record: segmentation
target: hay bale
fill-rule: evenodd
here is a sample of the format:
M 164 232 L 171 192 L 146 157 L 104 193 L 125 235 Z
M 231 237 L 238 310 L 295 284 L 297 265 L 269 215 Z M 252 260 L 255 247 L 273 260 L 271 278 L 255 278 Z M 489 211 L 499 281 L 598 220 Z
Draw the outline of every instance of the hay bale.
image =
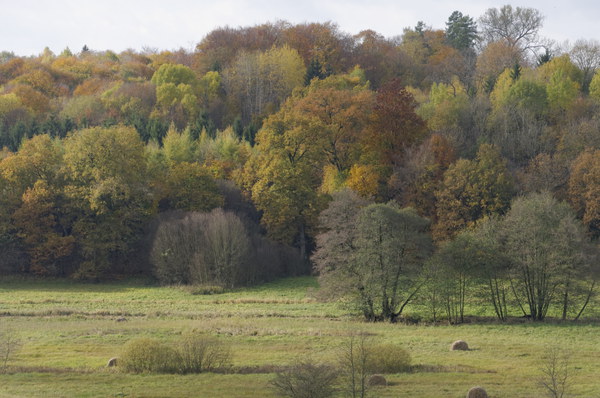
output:
M 107 367 L 113 367 L 117 366 L 117 364 L 118 358 L 116 357 L 112 357 L 114 358 L 110 358 L 107 364 Z
M 468 345 L 465 341 L 461 340 L 458 340 L 451 344 L 451 351 L 457 350 L 461 350 L 465 351 L 469 350 L 469 346 Z
M 368 385 L 371 386 L 387 386 L 387 381 L 383 375 L 379 374 L 374 374 L 369 377 L 368 381 Z
M 481 388 L 483 387 L 475 386 L 477 387 L 472 387 L 468 392 L 466 396 L 466 398 L 488 398 L 488 395 L 485 389 Z

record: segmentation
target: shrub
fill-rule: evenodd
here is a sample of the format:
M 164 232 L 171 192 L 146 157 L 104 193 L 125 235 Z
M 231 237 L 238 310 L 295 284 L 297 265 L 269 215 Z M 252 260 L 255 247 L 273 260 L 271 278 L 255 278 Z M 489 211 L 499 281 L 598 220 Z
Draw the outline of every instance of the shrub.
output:
M 231 353 L 228 347 L 215 338 L 194 333 L 188 333 L 183 335 L 177 347 L 179 356 L 179 365 L 178 369 L 179 373 L 199 373 L 214 370 L 218 368 L 224 368 L 229 366 L 231 361 Z
M 334 368 L 328 365 L 322 364 L 316 364 L 304 361 L 297 364 L 291 367 L 286 371 L 277 373 L 276 377 L 270 382 L 278 396 L 294 398 L 325 398 L 332 397 L 336 391 L 335 384 L 338 374 Z
M 16 352 L 21 348 L 21 343 L 17 336 L 16 332 L 12 329 L 0 329 L 0 374 L 7 370 L 9 361 L 15 352 Z
M 380 344 L 368 348 L 369 353 L 368 354 L 367 365 L 370 372 L 374 374 L 379 373 L 387 374 L 404 372 L 410 370 L 411 360 L 409 352 L 399 346 L 391 344 Z
M 120 365 L 125 371 L 137 373 L 151 372 L 152 373 L 173 373 L 177 370 L 179 361 L 179 355 L 173 348 L 166 345 L 155 339 L 149 338 L 138 338 L 127 343 L 120 358 Z
M 220 341 L 214 338 L 194 333 L 186 333 L 172 346 L 167 345 L 156 339 L 148 338 L 138 338 L 131 341 L 125 346 L 119 361 L 119 365 L 124 371 L 136 373 L 176 373 L 183 374 L 204 372 L 226 367 L 230 365 L 231 354 L 229 349 Z

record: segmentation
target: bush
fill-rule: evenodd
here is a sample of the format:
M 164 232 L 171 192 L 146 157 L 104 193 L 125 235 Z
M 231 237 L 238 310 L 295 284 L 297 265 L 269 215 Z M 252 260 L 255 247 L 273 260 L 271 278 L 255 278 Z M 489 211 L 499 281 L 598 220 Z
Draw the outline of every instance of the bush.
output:
M 153 373 L 176 373 L 179 361 L 178 354 L 175 349 L 166 345 L 155 339 L 149 338 L 138 338 L 127 343 L 120 358 L 120 365 L 126 371 L 136 373 L 142 373 L 146 372 Z
M 214 338 L 193 333 L 183 334 L 183 336 L 177 347 L 180 360 L 178 369 L 179 373 L 198 373 L 215 370 L 215 369 L 229 367 L 231 360 L 231 351 L 222 342 Z
M 229 366 L 231 357 L 230 350 L 220 341 L 214 338 L 194 333 L 187 333 L 173 346 L 167 345 L 156 339 L 148 338 L 138 338 L 131 341 L 125 346 L 118 363 L 124 371 L 136 373 L 177 373 L 182 374 L 206 372 Z
M 368 348 L 367 366 L 370 372 L 374 374 L 379 373 L 390 374 L 404 372 L 410 370 L 411 360 L 410 354 L 406 350 L 399 346 L 391 344 L 383 344 L 381 345 L 376 345 Z
M 278 373 L 271 383 L 278 396 L 294 398 L 326 398 L 331 397 L 336 393 L 335 383 L 337 379 L 338 373 L 333 367 L 323 364 L 316 364 L 304 361 L 297 364 L 291 367 L 286 371 Z
M 14 353 L 15 353 L 21 348 L 21 343 L 17 336 L 16 332 L 12 329 L 0 329 L 0 373 L 4 373 L 8 369 L 8 364 Z

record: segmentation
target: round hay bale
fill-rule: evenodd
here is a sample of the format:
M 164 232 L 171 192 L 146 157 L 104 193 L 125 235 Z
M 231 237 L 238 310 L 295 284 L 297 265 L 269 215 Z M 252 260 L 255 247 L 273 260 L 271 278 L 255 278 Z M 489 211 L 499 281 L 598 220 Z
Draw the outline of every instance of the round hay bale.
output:
M 368 381 L 368 385 L 371 386 L 387 386 L 387 381 L 383 375 L 379 374 L 374 374 L 369 377 Z
M 488 398 L 488 395 L 485 389 L 481 388 L 483 387 L 475 386 L 477 387 L 472 387 L 468 392 L 466 396 L 466 398 Z
M 114 358 L 110 358 L 107 364 L 107 367 L 112 367 L 117 366 L 117 364 L 118 358 L 116 357 L 112 357 Z
M 465 341 L 461 340 L 458 340 L 451 344 L 451 351 L 457 350 L 461 350 L 465 351 L 469 350 L 469 346 L 468 345 Z

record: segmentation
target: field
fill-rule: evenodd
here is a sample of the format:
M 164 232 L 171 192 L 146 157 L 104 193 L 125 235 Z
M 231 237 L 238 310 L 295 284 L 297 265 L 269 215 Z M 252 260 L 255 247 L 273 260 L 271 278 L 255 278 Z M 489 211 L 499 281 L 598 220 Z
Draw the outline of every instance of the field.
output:
M 318 287 L 314 278 L 302 277 L 281 280 L 262 286 L 223 294 L 201 295 L 180 287 L 157 287 L 138 280 L 105 284 L 87 284 L 61 280 L 49 281 L 6 279 L 0 281 L 0 330 L 11 330 L 21 341 L 22 347 L 10 362 L 8 372 L 0 375 L 0 397 L 275 397 L 268 384 L 274 375 L 269 369 L 290 364 L 296 359 L 310 357 L 318 361 L 334 362 L 348 336 L 358 331 L 369 332 L 373 341 L 400 344 L 412 354 L 414 369 L 408 373 L 386 375 L 390 386 L 373 391 L 378 397 L 464 397 L 469 387 L 483 385 L 492 397 L 541 397 L 545 395 L 539 384 L 544 357 L 551 347 L 557 347 L 570 355 L 570 397 L 600 397 L 600 323 L 588 319 L 575 323 L 521 321 L 504 324 L 489 321 L 455 326 L 439 325 L 367 324 L 334 304 L 317 302 L 312 295 Z M 216 336 L 232 347 L 234 372 L 226 374 L 179 375 L 127 374 L 106 366 L 108 359 L 118 355 L 126 342 L 141 335 L 171 341 L 183 332 L 193 329 Z M 456 339 L 466 340 L 473 350 L 466 352 L 449 352 L 449 345 Z

